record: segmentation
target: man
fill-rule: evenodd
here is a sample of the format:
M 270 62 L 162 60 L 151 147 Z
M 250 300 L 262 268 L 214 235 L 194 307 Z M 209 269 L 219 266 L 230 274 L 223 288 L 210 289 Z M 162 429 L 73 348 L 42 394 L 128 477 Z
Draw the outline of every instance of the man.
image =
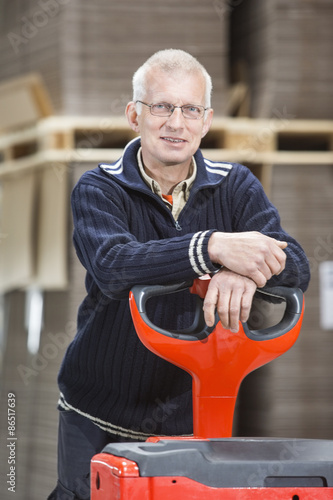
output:
M 111 441 L 144 440 L 151 435 L 186 435 L 192 433 L 191 381 L 189 375 L 149 352 L 138 340 L 130 316 L 127 293 L 134 284 L 163 284 L 194 279 L 209 272 L 212 277 L 204 303 L 205 321 L 212 326 L 216 308 L 223 326 L 236 332 L 240 321 L 247 321 L 256 287 L 280 284 L 306 289 L 309 279 L 308 263 L 301 246 L 281 228 L 278 213 L 266 197 L 260 184 L 247 168 L 238 164 L 218 163 L 204 159 L 199 149 L 201 139 L 209 130 L 214 113 L 210 106 L 211 80 L 205 69 L 190 54 L 177 50 L 167 50 L 156 53 L 135 73 L 133 80 L 133 101 L 127 104 L 126 113 L 130 127 L 141 136 L 126 145 L 122 158 L 113 165 L 102 165 L 84 174 L 74 189 L 72 196 L 75 247 L 80 260 L 87 271 L 86 282 L 87 295 L 79 309 L 77 335 L 67 350 L 60 372 L 59 480 L 57 489 L 50 498 L 89 498 L 89 464 L 91 457 Z M 149 314 L 154 322 L 167 328 L 180 329 L 190 326 L 195 299 L 187 290 L 178 294 L 151 299 Z

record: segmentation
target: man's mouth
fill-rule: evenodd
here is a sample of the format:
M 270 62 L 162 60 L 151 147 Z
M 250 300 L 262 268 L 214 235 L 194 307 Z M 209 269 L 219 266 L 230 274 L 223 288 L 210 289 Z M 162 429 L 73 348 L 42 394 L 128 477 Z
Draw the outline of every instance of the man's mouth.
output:
M 167 137 L 162 137 L 162 139 L 173 143 L 182 143 L 186 142 L 185 140 L 177 138 Z

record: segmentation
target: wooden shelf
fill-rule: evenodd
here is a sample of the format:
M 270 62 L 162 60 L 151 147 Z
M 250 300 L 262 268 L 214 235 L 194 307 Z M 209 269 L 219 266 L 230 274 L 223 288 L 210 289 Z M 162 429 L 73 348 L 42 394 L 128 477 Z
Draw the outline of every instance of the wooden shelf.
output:
M 333 164 L 333 121 L 272 119 L 266 120 L 261 119 L 216 117 L 209 132 L 202 142 L 202 149 L 205 156 L 214 161 L 227 161 L 243 163 L 253 170 L 263 184 L 267 194 L 269 194 L 272 165 L 286 165 L 312 164 L 316 166 Z M 67 165 L 73 162 L 89 163 L 114 162 L 121 156 L 124 147 L 136 134 L 130 129 L 125 117 L 70 117 L 52 116 L 40 120 L 34 125 L 21 130 L 0 136 L 0 179 L 21 171 L 37 168 L 46 168 L 59 163 Z

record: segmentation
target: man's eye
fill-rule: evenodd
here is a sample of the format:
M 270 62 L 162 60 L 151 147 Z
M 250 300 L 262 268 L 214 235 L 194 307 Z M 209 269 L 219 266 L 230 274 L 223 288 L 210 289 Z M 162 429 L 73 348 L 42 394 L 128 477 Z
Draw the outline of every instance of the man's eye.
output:
M 201 113 L 201 109 L 199 107 L 195 106 L 187 106 L 186 109 L 190 112 L 194 114 L 199 114 Z
M 158 110 L 169 110 L 171 109 L 171 105 L 167 103 L 159 103 L 154 105 L 154 108 Z

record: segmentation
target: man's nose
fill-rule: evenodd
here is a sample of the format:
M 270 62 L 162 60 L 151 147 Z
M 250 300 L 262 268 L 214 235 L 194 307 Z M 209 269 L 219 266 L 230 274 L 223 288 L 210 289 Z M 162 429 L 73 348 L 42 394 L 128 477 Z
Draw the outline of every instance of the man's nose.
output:
M 173 128 L 180 128 L 184 126 L 184 117 L 182 111 L 180 107 L 175 107 L 173 112 L 169 118 L 168 116 L 167 124 Z

